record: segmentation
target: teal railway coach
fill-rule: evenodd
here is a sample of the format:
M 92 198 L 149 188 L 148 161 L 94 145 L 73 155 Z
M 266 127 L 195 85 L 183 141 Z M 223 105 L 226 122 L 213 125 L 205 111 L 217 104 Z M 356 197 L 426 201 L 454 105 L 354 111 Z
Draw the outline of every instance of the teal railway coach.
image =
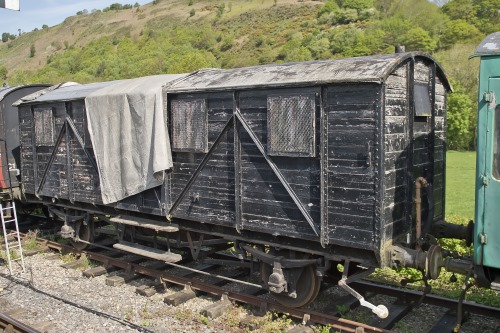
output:
M 500 154 L 500 31 L 487 36 L 477 48 L 474 56 L 480 57 L 480 75 L 478 95 L 478 124 L 477 147 L 476 184 L 476 199 L 474 241 L 475 246 L 474 257 L 474 262 L 476 269 L 476 274 L 482 284 L 486 286 L 490 285 L 493 289 L 500 290 Z

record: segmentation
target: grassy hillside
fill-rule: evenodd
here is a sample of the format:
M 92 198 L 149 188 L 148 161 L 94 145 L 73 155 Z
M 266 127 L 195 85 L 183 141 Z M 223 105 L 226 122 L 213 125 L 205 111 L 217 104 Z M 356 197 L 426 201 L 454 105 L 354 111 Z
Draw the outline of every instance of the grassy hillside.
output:
M 219 35 L 214 37 L 223 37 L 225 44 L 230 39 L 238 46 L 247 43 L 252 30 L 258 29 L 262 19 L 272 21 L 281 19 L 283 14 L 288 17 L 277 24 L 288 25 L 288 18 L 295 15 L 295 21 L 299 22 L 309 16 L 313 18 L 322 2 L 317 1 L 271 0 L 236 0 L 224 2 L 223 23 L 217 22 L 217 13 L 222 2 L 213 0 L 195 1 L 190 5 L 188 0 L 162 0 L 136 8 L 116 11 L 100 12 L 84 15 L 76 15 L 68 18 L 62 23 L 56 26 L 27 33 L 7 43 L 0 43 L 0 65 L 8 69 L 7 79 L 13 84 L 22 83 L 47 64 L 50 59 L 73 49 L 80 49 L 88 47 L 89 43 L 103 37 L 110 38 L 116 46 L 118 40 L 126 38 L 136 43 L 144 39 L 144 33 L 155 34 L 168 33 L 177 27 L 184 27 L 186 31 L 204 32 L 207 28 L 210 33 Z M 219 42 L 210 36 L 199 36 L 206 39 L 203 43 L 213 43 L 212 47 L 216 47 Z M 275 27 L 271 24 L 263 34 L 272 34 Z M 35 49 L 34 56 L 30 56 L 30 50 L 33 44 Z M 25 73 L 16 77 L 18 71 Z M 183 39 L 182 33 L 176 38 Z M 236 48 L 230 52 L 238 52 Z
M 452 1 L 442 8 L 424 0 L 206 0 L 157 0 L 146 5 L 125 10 L 112 10 L 72 16 L 59 25 L 25 34 L 11 41 L 0 43 L 0 66 L 7 70 L 7 80 L 12 84 L 43 81 L 53 83 L 65 80 L 86 82 L 178 71 L 188 71 L 202 67 L 236 67 L 270 63 L 357 56 L 394 52 L 394 45 L 406 45 L 407 50 L 420 50 L 436 54 L 456 80 L 464 80 L 465 89 L 472 94 L 475 82 L 470 82 L 470 66 L 465 66 L 467 56 L 487 32 L 478 30 L 484 25 L 479 16 L 469 13 L 469 22 L 457 18 L 463 10 L 460 1 Z M 130 67 L 138 64 L 142 69 L 117 69 L 112 67 Z M 91 64 L 90 68 L 82 68 L 82 63 Z M 472 0 L 479 5 L 487 0 Z M 495 29 L 495 24 L 490 24 L 488 29 Z M 487 11 L 486 7 L 476 15 Z M 461 54 L 457 60 L 455 54 Z
M 405 45 L 407 51 L 420 50 L 434 55 L 443 65 L 456 90 L 448 102 L 448 148 L 458 150 L 473 149 L 475 144 L 477 77 L 478 60 L 468 60 L 475 47 L 487 34 L 500 29 L 500 11 L 490 0 L 451 0 L 441 8 L 425 0 L 156 0 L 149 4 L 135 8 L 97 12 L 69 17 L 60 25 L 25 34 L 15 39 L 0 43 L 0 79 L 12 85 L 28 83 L 56 83 L 64 81 L 75 81 L 83 83 L 121 79 L 164 73 L 183 73 L 209 67 L 231 68 L 262 64 L 351 57 L 394 52 L 395 45 Z

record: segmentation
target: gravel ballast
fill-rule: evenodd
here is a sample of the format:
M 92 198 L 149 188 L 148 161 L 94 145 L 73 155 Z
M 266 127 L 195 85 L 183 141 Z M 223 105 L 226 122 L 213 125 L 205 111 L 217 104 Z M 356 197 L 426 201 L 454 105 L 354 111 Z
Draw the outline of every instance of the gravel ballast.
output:
M 136 293 L 136 288 L 143 284 L 153 285 L 154 281 L 145 278 L 132 281 L 116 287 L 106 285 L 106 275 L 90 278 L 82 277 L 82 270 L 61 268 L 62 260 L 47 260 L 53 254 L 38 254 L 34 256 L 25 258 L 26 272 L 22 273 L 20 267 L 16 268 L 12 278 L 6 266 L 0 267 L 0 307 L 2 312 L 19 308 L 25 310 L 21 316 L 14 316 L 21 321 L 34 326 L 40 323 L 51 322 L 49 332 L 208 332 L 241 331 L 234 327 L 225 328 L 223 319 L 217 319 L 209 325 L 202 323 L 204 319 L 197 320 L 199 311 L 217 300 L 213 298 L 200 296 L 174 308 L 164 303 L 165 296 L 182 289 L 176 286 L 169 287 L 150 297 L 141 296 Z
M 14 276 L 10 277 L 7 266 L 0 266 L 0 312 L 22 308 L 22 312 L 12 316 L 29 325 L 43 327 L 46 332 L 211 332 L 246 332 L 246 329 L 238 327 L 239 320 L 251 313 L 241 307 L 236 307 L 218 319 L 209 319 L 200 315 L 200 311 L 216 302 L 218 298 L 207 296 L 200 296 L 176 307 L 168 305 L 163 301 L 165 297 L 181 290 L 180 286 L 167 285 L 165 289 L 150 278 L 139 278 L 118 286 L 110 286 L 106 284 L 107 277 L 122 274 L 118 271 L 113 273 L 92 278 L 83 277 L 81 269 L 68 269 L 61 267 L 63 261 L 52 253 L 41 253 L 34 256 L 26 257 L 26 271 L 22 273 L 17 263 Z M 426 333 L 446 310 L 436 307 L 423 304 L 408 315 L 394 328 L 394 332 L 411 333 Z M 462 333 L 493 332 L 500 323 L 500 319 L 496 319 L 473 316 L 462 328 Z M 310 305 L 311 309 L 319 311 L 326 309 L 332 311 L 330 302 L 346 295 L 345 291 L 335 287 L 330 287 L 321 292 L 316 302 Z M 374 316 L 368 309 L 359 308 L 346 314 L 345 318 L 370 323 Z M 279 324 L 277 319 L 268 321 L 270 326 L 259 331 L 284 331 L 296 325 L 288 321 Z M 136 293 L 136 288 L 142 285 L 156 286 L 158 292 L 149 298 Z M 371 300 L 377 304 L 389 304 L 394 301 L 391 297 L 377 296 Z M 229 286 L 231 290 L 238 290 L 238 284 Z M 264 299 L 271 296 L 264 294 Z M 209 278 L 201 278 L 206 282 Z

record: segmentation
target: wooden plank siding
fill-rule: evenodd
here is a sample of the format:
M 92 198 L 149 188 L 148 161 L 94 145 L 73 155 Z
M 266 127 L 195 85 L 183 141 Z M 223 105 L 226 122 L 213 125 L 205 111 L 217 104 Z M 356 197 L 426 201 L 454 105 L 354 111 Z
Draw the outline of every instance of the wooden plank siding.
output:
M 78 134 L 84 142 L 84 147 L 90 150 L 90 155 L 93 159 L 93 164 L 86 155 L 83 148 L 76 138 L 76 134 L 70 131 L 70 142 L 72 178 L 73 192 L 72 197 L 76 200 L 89 203 L 102 204 L 99 175 L 93 167 L 96 163 L 92 150 L 92 146 L 88 130 L 85 106 L 83 99 L 67 103 L 67 113 L 72 120 L 76 128 Z
M 44 184 L 40 191 L 39 195 L 41 195 L 58 198 L 68 198 L 67 166 L 66 143 L 66 136 L 63 135 L 58 146 L 39 146 L 35 137 L 34 146 L 36 157 L 35 173 L 36 171 L 35 192 L 39 189 L 44 173 L 49 166 L 46 179 Z M 54 128 L 53 134 L 54 138 L 54 144 L 57 144 L 57 139 L 64 125 L 65 104 L 60 102 L 51 104 L 48 108 L 52 108 Z M 46 108 L 45 105 L 40 107 L 34 107 L 34 113 Z M 55 156 L 50 167 L 49 163 L 54 150 Z
M 240 160 L 241 214 L 241 230 L 265 231 L 274 235 L 284 235 L 296 237 L 313 237 L 314 233 L 302 214 L 249 135 L 240 124 L 237 128 L 241 144 Z M 174 217 L 208 221 L 215 224 L 234 226 L 236 220 L 235 207 L 234 130 L 229 130 L 198 177 L 179 207 L 173 213 Z M 272 156 L 274 162 L 318 227 L 320 210 L 319 158 Z M 267 102 L 268 96 L 294 94 L 293 90 L 244 91 L 240 93 L 238 102 L 242 116 L 260 142 L 267 147 Z M 171 98 L 203 98 L 207 100 L 208 110 L 208 118 L 209 148 L 223 128 L 226 122 L 233 114 L 233 94 L 214 94 L 180 96 Z M 198 154 L 175 152 L 171 191 L 173 200 L 177 198 L 206 154 Z M 317 89 L 312 90 L 307 88 L 294 93 L 316 93 Z
M 447 92 L 445 87 L 438 76 L 436 76 L 435 87 L 435 117 L 434 140 L 434 167 L 433 184 L 435 208 L 434 215 L 434 219 L 444 218 L 445 210 L 445 194 L 446 146 L 446 126 Z
M 34 194 L 35 190 L 34 154 L 33 151 L 34 139 L 32 131 L 33 129 L 33 117 L 30 106 L 24 105 L 19 108 L 20 134 L 21 166 L 21 175 L 23 186 L 25 192 Z
M 444 185 L 446 89 L 434 72 L 432 63 L 416 61 L 413 66 L 408 62 L 402 65 L 386 79 L 385 100 L 385 150 L 383 224 L 385 229 L 383 247 L 398 242 L 406 243 L 407 233 L 414 237 L 415 229 L 414 223 L 415 211 L 412 201 L 414 194 L 414 182 L 419 177 L 424 177 L 432 184 L 435 204 L 434 219 L 442 218 L 444 211 Z M 413 105 L 413 87 L 414 83 L 428 84 L 430 97 L 435 105 L 431 116 L 415 116 Z M 423 190 L 422 201 L 423 212 L 422 218 L 424 224 L 427 220 L 428 209 L 427 196 Z M 435 94 L 432 96 L 434 79 L 435 81 Z
M 409 150 L 411 146 L 410 127 L 412 125 L 408 87 L 410 64 L 406 63 L 400 66 L 387 78 L 385 86 L 385 122 L 384 131 L 385 152 L 383 216 L 382 214 L 384 230 L 382 237 L 382 247 L 389 246 L 393 241 L 402 240 L 406 242 L 405 235 L 411 228 L 408 216 L 411 212 L 411 202 L 407 202 L 411 198 L 408 175 L 408 168 L 411 162 Z
M 376 218 L 377 206 L 377 197 L 375 192 L 377 179 L 375 175 L 375 154 L 377 126 L 377 113 L 380 107 L 380 98 L 381 84 L 359 84 L 355 85 L 337 85 L 328 87 L 328 99 L 327 103 L 328 115 L 328 231 L 331 244 L 349 244 L 361 248 L 369 248 L 373 247 L 378 237 L 376 233 L 379 227 L 380 220 Z
M 190 219 L 216 224 L 230 226 L 234 226 L 234 169 L 233 130 L 229 130 L 224 136 L 216 149 L 192 186 L 177 208 L 172 212 L 172 216 L 177 218 Z M 233 113 L 233 93 L 224 93 L 222 94 L 210 94 L 186 95 L 170 97 L 171 101 L 177 98 L 186 100 L 199 99 L 205 99 L 207 103 L 208 121 L 208 148 L 210 149 Z M 176 201 L 206 154 L 177 151 L 173 150 L 174 167 L 170 176 L 171 182 L 169 190 L 170 202 L 167 202 L 168 208 Z
M 242 225 L 242 229 L 260 231 L 264 230 L 274 235 L 284 235 L 301 238 L 316 238 L 312 229 L 278 178 L 255 145 L 250 136 L 243 128 L 238 126 L 241 148 Z M 319 159 L 315 157 L 302 157 L 272 156 L 270 157 L 292 189 L 297 195 L 305 210 L 309 213 L 318 229 L 320 225 L 320 172 Z M 268 130 L 268 96 L 309 95 L 319 93 L 319 89 L 305 87 L 300 89 L 274 89 L 262 91 L 247 91 L 239 93 L 239 106 L 243 117 L 259 140 L 267 150 Z
M 71 102 L 61 103 L 51 103 L 46 106 L 53 108 L 54 122 L 54 143 L 65 125 L 66 117 L 70 118 L 76 128 L 76 133 L 68 126 L 58 146 L 37 146 L 35 134 L 33 131 L 34 123 L 33 113 L 29 107 L 23 105 L 20 114 L 21 152 L 23 161 L 21 170 L 26 193 L 37 194 L 44 173 L 50 161 L 52 152 L 57 151 L 48 171 L 46 179 L 38 195 L 85 203 L 102 204 L 99 176 L 95 168 L 96 162 L 94 157 L 87 123 L 85 105 L 83 100 L 76 100 Z M 116 204 L 117 208 L 156 214 L 159 215 L 163 212 L 162 203 L 163 198 L 161 194 L 162 187 L 157 187 L 128 198 Z M 83 146 L 77 138 L 78 134 L 83 142 Z
M 414 180 L 420 177 L 424 177 L 433 187 L 434 211 L 434 220 L 443 218 L 444 210 L 444 190 L 445 146 L 445 112 L 446 94 L 445 89 L 435 72 L 435 64 L 427 61 L 420 60 L 415 62 L 414 81 L 417 83 L 427 84 L 429 87 L 429 92 L 432 105 L 432 116 L 426 117 L 414 117 L 413 135 L 414 139 L 413 148 L 413 174 Z M 428 200 L 424 190 L 422 197 L 422 223 L 425 224 L 428 218 Z

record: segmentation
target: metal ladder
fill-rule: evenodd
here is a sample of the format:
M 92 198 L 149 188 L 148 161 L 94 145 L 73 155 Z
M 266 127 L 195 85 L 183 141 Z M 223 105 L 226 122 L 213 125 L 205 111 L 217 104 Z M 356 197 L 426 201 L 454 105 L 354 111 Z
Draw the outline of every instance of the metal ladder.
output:
M 2 224 L 4 240 L 5 244 L 5 250 L 9 267 L 10 274 L 12 275 L 13 272 L 12 267 L 12 262 L 20 260 L 23 272 L 25 271 L 25 267 L 22 248 L 21 243 L 21 239 L 19 233 L 19 228 L 17 219 L 17 215 L 14 201 L 12 201 L 10 206 L 8 202 L 4 202 L 0 203 L 0 216 Z M 17 254 L 18 252 L 19 257 L 14 259 L 11 258 L 11 249 L 18 249 Z M 8 240 L 8 236 L 10 236 L 13 235 L 17 240 L 17 244 L 9 244 Z M 8 226 L 9 223 L 14 223 L 15 227 L 15 231 L 13 231 L 7 234 Z M 10 216 L 5 214 L 10 210 L 14 213 Z

